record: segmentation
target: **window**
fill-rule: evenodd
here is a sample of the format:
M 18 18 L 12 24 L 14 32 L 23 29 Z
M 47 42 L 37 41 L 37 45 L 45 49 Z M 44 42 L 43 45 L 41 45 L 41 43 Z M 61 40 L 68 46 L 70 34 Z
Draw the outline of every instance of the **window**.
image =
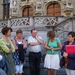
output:
M 9 12 L 10 4 L 10 0 L 3 0 L 3 19 L 8 19 L 9 17 Z
M 47 15 L 50 16 L 61 16 L 61 10 L 60 5 L 56 3 L 54 3 L 50 4 L 47 8 Z
M 32 7 L 28 6 L 24 8 L 22 12 L 22 16 L 24 17 L 25 16 L 33 16 L 33 11 Z

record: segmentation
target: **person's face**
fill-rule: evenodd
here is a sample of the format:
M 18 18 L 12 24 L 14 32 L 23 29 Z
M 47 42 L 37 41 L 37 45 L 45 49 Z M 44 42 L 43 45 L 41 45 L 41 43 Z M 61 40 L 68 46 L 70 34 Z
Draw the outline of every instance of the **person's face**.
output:
M 32 32 L 32 36 L 35 37 L 36 37 L 38 32 L 36 31 L 38 30 L 33 30 Z
M 72 35 L 68 35 L 68 41 L 73 41 L 75 37 L 72 37 Z
M 11 34 L 11 30 L 8 30 L 9 31 L 5 34 L 8 38 Z
M 18 33 L 17 36 L 17 38 L 21 39 L 22 37 L 22 33 Z

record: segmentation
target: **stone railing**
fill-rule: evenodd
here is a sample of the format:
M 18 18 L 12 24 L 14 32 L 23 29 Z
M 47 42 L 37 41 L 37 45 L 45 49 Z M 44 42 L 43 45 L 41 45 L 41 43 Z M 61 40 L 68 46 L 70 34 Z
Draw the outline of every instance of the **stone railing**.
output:
M 66 18 L 58 17 L 23 17 L 21 18 L 17 18 L 11 19 L 0 21 L 0 28 L 5 26 L 16 27 L 27 27 L 34 26 L 35 27 L 40 26 L 44 26 L 48 25 L 53 26 L 64 20 Z
M 68 32 L 73 31 L 75 30 L 73 30 L 74 24 L 73 23 L 73 19 L 69 18 L 70 19 L 67 19 L 63 21 L 57 25 L 56 25 L 54 29 L 57 35 L 57 37 L 59 37 L 62 43 L 66 40 L 67 40 L 67 36 Z

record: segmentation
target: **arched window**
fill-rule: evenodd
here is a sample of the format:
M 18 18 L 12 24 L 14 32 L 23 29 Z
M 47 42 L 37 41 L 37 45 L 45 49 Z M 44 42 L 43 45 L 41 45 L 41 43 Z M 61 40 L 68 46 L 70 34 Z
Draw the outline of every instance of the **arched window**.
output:
M 3 19 L 8 19 L 9 17 L 9 12 L 10 4 L 10 0 L 3 0 Z
M 25 16 L 33 16 L 33 8 L 29 6 L 28 6 L 24 8 L 22 12 L 22 16 L 24 17 Z
M 61 16 L 61 10 L 60 5 L 56 3 L 51 3 L 53 4 L 48 5 L 47 10 L 47 16 Z

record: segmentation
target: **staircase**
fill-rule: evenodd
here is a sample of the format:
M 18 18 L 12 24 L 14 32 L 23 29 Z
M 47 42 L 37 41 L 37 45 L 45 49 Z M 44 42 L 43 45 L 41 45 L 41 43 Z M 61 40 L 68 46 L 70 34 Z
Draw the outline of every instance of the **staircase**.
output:
M 8 26 L 9 26 L 13 28 L 13 31 L 11 37 L 10 36 L 11 40 L 12 40 L 15 35 L 15 32 L 17 28 L 21 28 L 23 31 L 25 38 L 27 39 L 30 35 L 31 34 L 30 31 L 32 28 L 36 28 L 38 30 L 38 34 L 42 36 L 45 42 L 46 38 L 46 34 L 48 29 L 49 31 L 51 29 L 55 31 L 58 38 L 61 40 L 62 44 L 63 44 L 66 39 L 67 41 L 67 33 L 70 31 L 75 31 L 75 17 L 68 18 L 62 17 L 51 17 L 45 16 L 47 17 L 28 17 L 30 18 L 27 17 L 17 18 L 6 20 L 0 21 L 0 30 L 3 28 L 1 27 Z M 28 57 L 28 51 L 26 54 L 26 59 L 24 67 L 23 71 L 24 69 L 24 71 L 23 75 L 30 75 Z M 47 75 L 47 69 L 44 68 L 44 63 L 41 59 L 41 64 L 40 67 L 41 65 L 40 69 L 41 69 L 40 75 Z M 61 68 L 63 69 L 57 70 L 57 75 L 66 75 L 66 73 L 64 69 L 65 68 Z M 42 46 L 42 56 L 44 54 L 45 50 Z M 0 39 L 2 36 L 1 31 L 0 32 Z
M 24 65 L 23 71 L 24 71 L 23 75 L 30 75 L 30 71 L 29 67 L 28 56 L 26 57 L 26 61 Z M 41 59 L 40 70 L 40 75 L 47 75 L 47 70 L 48 69 L 44 68 L 44 63 Z M 55 75 L 66 75 L 66 73 L 64 68 L 60 68 L 62 69 L 57 70 L 57 74 Z

